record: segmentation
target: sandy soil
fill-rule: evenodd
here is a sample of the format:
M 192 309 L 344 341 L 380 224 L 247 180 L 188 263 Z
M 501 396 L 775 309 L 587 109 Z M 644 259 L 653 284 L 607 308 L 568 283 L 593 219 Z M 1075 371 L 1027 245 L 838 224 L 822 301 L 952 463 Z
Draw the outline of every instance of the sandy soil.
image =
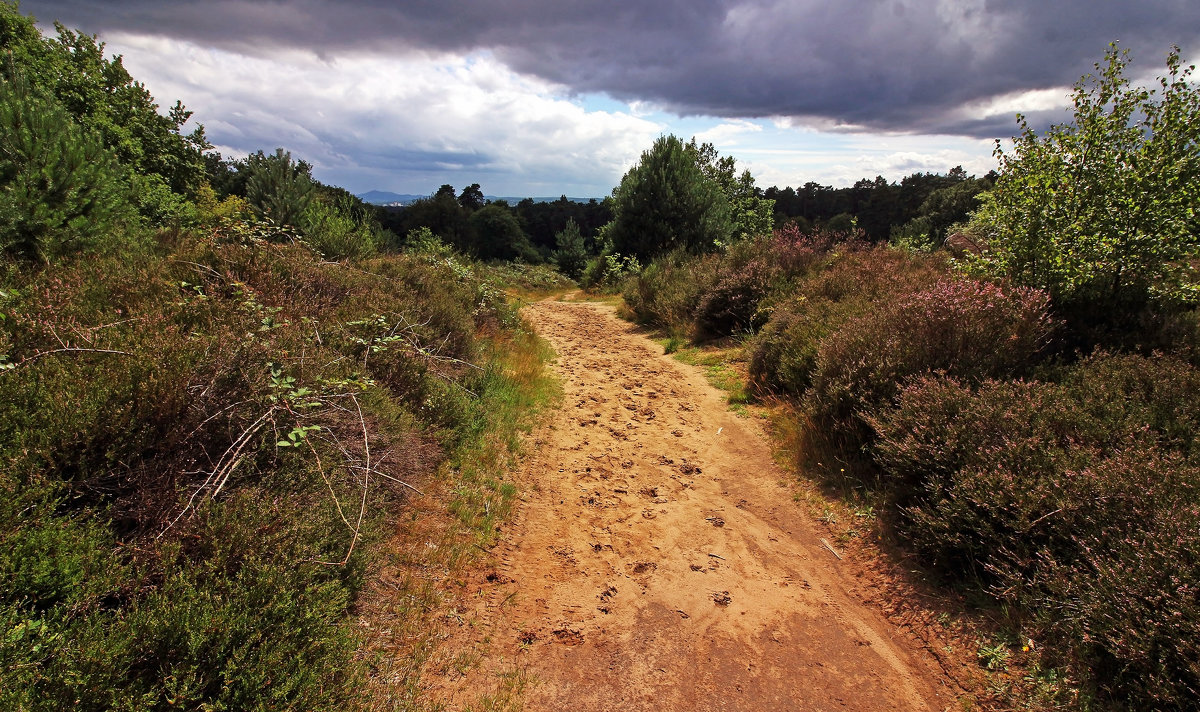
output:
M 521 697 L 527 710 L 940 710 L 954 706 L 956 689 L 926 647 L 852 592 L 861 573 L 826 548 L 820 529 L 803 514 L 756 423 L 729 412 L 724 395 L 709 385 L 699 370 L 679 363 L 600 304 L 544 301 L 527 307 L 525 315 L 557 351 L 564 392 L 563 407 L 536 437 L 540 442 L 518 476 L 524 493 L 513 523 L 455 613 L 456 627 L 423 676 L 432 696 L 452 710 L 474 705 L 516 674 L 529 683 Z

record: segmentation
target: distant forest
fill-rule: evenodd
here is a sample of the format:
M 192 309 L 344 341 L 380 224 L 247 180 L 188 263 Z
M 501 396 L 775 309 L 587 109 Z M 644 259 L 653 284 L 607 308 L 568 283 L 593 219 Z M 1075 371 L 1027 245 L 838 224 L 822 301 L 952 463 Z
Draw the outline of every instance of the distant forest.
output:
M 809 181 L 798 188 L 784 187 L 754 188 L 758 197 L 774 202 L 774 226 L 795 225 L 803 231 L 823 227 L 843 232 L 857 226 L 871 242 L 922 239 L 940 244 L 950 227 L 965 220 L 978 206 L 977 195 L 994 185 L 995 171 L 977 179 L 958 165 L 945 174 L 918 172 L 892 182 L 881 176 L 860 180 L 850 187 L 836 188 Z M 478 183 L 458 190 L 446 183 L 432 195 L 406 206 L 374 206 L 380 225 L 400 238 L 424 226 L 452 245 L 483 258 L 509 259 L 516 257 L 534 261 L 551 260 L 557 236 L 572 219 L 576 224 L 590 254 L 597 254 L 604 248 L 595 242 L 598 231 L 613 219 L 612 198 L 580 202 L 563 196 L 554 201 L 538 202 L 528 197 L 511 206 L 506 200 L 486 201 Z M 472 217 L 485 207 L 488 212 L 476 218 Z

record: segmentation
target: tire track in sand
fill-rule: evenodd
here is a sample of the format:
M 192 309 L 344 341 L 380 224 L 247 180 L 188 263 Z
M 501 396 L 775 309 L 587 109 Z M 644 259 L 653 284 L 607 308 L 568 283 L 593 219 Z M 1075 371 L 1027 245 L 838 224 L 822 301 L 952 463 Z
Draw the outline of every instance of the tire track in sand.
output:
M 710 387 L 698 370 L 677 362 L 602 305 L 546 301 L 529 306 L 523 313 L 556 350 L 564 389 L 563 407 L 539 433 L 540 446 L 522 467 L 523 501 L 495 553 L 497 567 L 478 580 L 461 621 L 423 677 L 434 698 L 457 710 L 496 690 L 500 674 L 518 669 L 531 681 L 523 699 L 528 710 L 944 710 L 954 699 L 933 657 L 850 594 L 849 575 L 820 542 L 820 534 L 795 504 L 760 432 L 728 411 L 723 394 Z M 480 663 L 461 674 L 447 661 L 472 650 L 483 654 Z

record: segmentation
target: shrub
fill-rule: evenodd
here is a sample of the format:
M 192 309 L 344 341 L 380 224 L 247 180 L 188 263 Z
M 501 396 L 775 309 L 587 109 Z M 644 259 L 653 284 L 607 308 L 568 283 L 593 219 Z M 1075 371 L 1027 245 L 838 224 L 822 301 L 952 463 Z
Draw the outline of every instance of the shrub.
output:
M 344 623 L 362 583 L 370 544 L 389 531 L 384 522 L 402 507 L 402 488 L 389 480 L 373 479 L 361 528 L 352 533 L 333 500 L 363 502 L 360 469 L 369 446 L 371 468 L 410 483 L 430 474 L 446 450 L 485 429 L 487 414 L 481 403 L 509 380 L 482 360 L 476 328 L 495 328 L 497 294 L 452 256 L 405 255 L 341 264 L 318 262 L 307 247 L 233 236 L 234 216 L 214 216 L 222 227 L 207 234 L 164 233 L 157 245 L 36 270 L 6 269 L 0 276 L 0 522 L 0 678 L 0 709 L 157 709 L 163 707 L 249 709 L 344 709 L 355 706 L 363 670 L 353 659 L 355 637 Z
M 1192 67 L 1182 68 L 1178 47 L 1167 56 L 1167 72 L 1154 92 L 1132 85 L 1124 73 L 1129 57 L 1112 46 L 1094 74 L 1085 76 L 1075 85 L 1073 122 L 1053 126 L 1040 136 L 1019 116 L 1021 133 L 1011 154 L 995 149 L 1002 168 L 994 188 L 972 220 L 989 245 L 969 262 L 974 268 L 1050 292 L 1056 304 L 1075 302 L 1105 310 L 1111 318 L 1148 303 L 1195 302 L 1197 286 L 1196 260 L 1200 252 L 1195 236 L 1200 228 L 1200 215 L 1193 209 L 1200 197 L 1196 181 L 1200 169 L 1200 90 L 1190 79 Z
M 299 226 L 314 194 L 314 187 L 307 164 L 293 161 L 290 153 L 279 147 L 274 154 L 267 155 L 260 151 L 249 156 L 246 161 L 248 176 L 246 187 L 246 198 L 260 217 L 267 218 L 282 226 Z
M 80 127 L 57 101 L 39 94 L 20 77 L 10 80 L 0 79 L 0 253 L 43 261 L 57 259 L 92 248 L 113 234 L 122 223 L 134 220 L 124 172 L 96 136 Z
M 1049 299 L 1043 292 L 1026 288 L 1008 288 L 967 280 L 946 280 L 928 289 L 910 294 L 853 319 L 820 343 L 808 399 L 816 414 L 828 421 L 846 424 L 856 415 L 894 398 L 905 380 L 923 372 L 938 371 L 971 380 L 1027 373 L 1050 338 L 1054 325 L 1048 313 Z
M 700 338 L 713 338 L 756 330 L 766 321 L 766 314 L 762 307 L 780 270 L 769 253 L 770 240 L 745 239 L 732 246 L 719 264 L 716 277 L 701 293 L 695 308 L 695 334 Z
M 823 340 L 854 319 L 871 312 L 878 303 L 890 303 L 913 291 L 922 289 L 945 277 L 946 267 L 940 257 L 908 254 L 884 247 L 867 248 L 858 240 L 830 245 L 840 235 L 821 233 L 809 239 L 796 240 L 785 234 L 779 236 L 775 244 L 782 265 L 790 265 L 794 278 L 784 275 L 779 291 L 790 290 L 794 296 L 773 306 L 769 321 L 752 343 L 749 368 L 751 383 L 759 392 L 802 394 L 810 387 L 818 350 Z
M 1193 584 L 1200 572 L 1200 474 L 1193 436 L 1197 407 L 1186 395 L 1193 392 L 1200 372 L 1177 358 L 1100 355 L 1075 366 L 1059 383 L 982 381 L 976 389 L 963 381 L 931 375 L 919 376 L 902 389 L 895 408 L 882 408 L 869 419 L 878 436 L 875 452 L 884 485 L 900 508 L 899 531 L 920 556 L 950 576 L 983 586 L 1042 637 L 1061 661 L 1075 661 L 1101 696 L 1123 707 L 1184 709 L 1200 687 L 1197 638 L 1200 604 Z
M 554 261 L 563 275 L 573 280 L 579 280 L 586 266 L 588 256 L 585 246 L 585 241 L 574 218 L 570 217 L 563 229 L 555 234 L 555 240 L 557 247 L 553 254 Z
M 304 235 L 304 240 L 328 259 L 364 258 L 374 254 L 382 240 L 372 226 L 340 209 L 336 203 L 318 198 L 310 201 L 302 213 L 298 224 Z
M 1081 408 L 1103 422 L 1103 431 L 1117 432 L 1147 427 L 1162 447 L 1179 453 L 1195 462 L 1200 458 L 1200 400 L 1195 397 L 1200 391 L 1200 369 L 1177 356 L 1157 354 L 1150 356 L 1099 353 L 1074 366 L 1062 377 L 1062 384 Z
M 630 255 L 624 256 L 618 253 L 610 253 L 606 252 L 589 261 L 580 280 L 580 285 L 586 289 L 610 293 L 615 293 L 621 290 L 627 280 L 639 274 L 643 268 L 636 256 Z
M 802 396 L 811 386 L 819 348 L 824 339 L 848 322 L 870 308 L 871 302 L 860 299 L 832 300 L 798 296 L 776 307 L 766 325 L 751 343 L 749 367 L 750 383 L 761 393 L 775 393 Z
M 689 334 L 692 330 L 698 304 L 717 278 L 719 262 L 715 256 L 698 257 L 677 251 L 664 256 L 647 266 L 627 282 L 623 294 L 626 304 L 640 323 L 661 326 L 679 335 Z

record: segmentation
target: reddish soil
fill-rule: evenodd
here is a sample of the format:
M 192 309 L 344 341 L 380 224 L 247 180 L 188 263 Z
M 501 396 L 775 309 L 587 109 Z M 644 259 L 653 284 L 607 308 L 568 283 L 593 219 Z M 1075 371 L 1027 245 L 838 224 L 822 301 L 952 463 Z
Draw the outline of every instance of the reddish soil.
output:
M 524 314 L 560 354 L 556 367 L 563 380 L 564 406 L 535 437 L 538 442 L 518 477 L 523 499 L 493 558 L 455 610 L 456 628 L 426 669 L 424 681 L 434 699 L 452 710 L 472 706 L 516 677 L 527 682 L 520 700 L 528 710 L 941 710 L 954 706 L 958 689 L 923 642 L 862 601 L 863 567 L 841 560 L 821 541 L 826 534 L 793 502 L 791 486 L 754 421 L 730 413 L 724 395 L 709 385 L 700 371 L 662 354 L 662 348 L 613 316 L 611 308 L 595 304 L 545 301 L 529 306 Z

